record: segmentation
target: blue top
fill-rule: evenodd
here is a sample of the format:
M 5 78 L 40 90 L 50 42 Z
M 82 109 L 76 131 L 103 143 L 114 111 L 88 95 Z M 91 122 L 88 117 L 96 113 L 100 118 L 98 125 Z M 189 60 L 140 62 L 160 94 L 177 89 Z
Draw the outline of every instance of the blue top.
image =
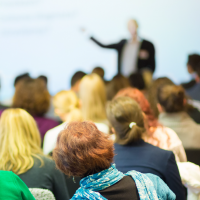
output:
M 193 87 L 186 90 L 187 95 L 189 95 L 192 99 L 200 101 L 200 83 L 196 83 Z
M 131 145 L 122 145 L 116 144 L 114 145 L 115 149 L 115 154 L 114 161 L 118 170 L 125 173 L 131 170 L 135 170 L 144 173 L 151 173 L 156 175 L 160 177 L 169 187 L 176 195 L 176 200 L 182 200 L 186 199 L 184 192 L 184 190 L 176 163 L 174 155 L 171 151 L 167 151 L 154 146 L 141 140 Z

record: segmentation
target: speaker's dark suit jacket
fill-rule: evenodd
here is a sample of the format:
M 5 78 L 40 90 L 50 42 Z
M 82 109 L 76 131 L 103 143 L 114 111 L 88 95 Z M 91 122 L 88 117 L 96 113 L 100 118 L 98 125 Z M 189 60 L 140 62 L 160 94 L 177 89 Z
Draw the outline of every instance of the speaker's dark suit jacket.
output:
M 115 154 L 114 161 L 118 170 L 125 173 L 131 170 L 135 170 L 144 173 L 151 173 L 156 175 L 160 177 L 176 195 L 176 200 L 185 200 L 184 188 L 182 184 L 178 169 L 173 152 L 164 150 L 154 146 L 141 140 L 130 145 L 123 146 L 118 144 L 114 145 L 115 150 Z
M 142 40 L 139 51 L 143 50 L 147 51 L 149 55 L 147 59 L 141 59 L 138 55 L 137 63 L 137 67 L 138 71 L 140 71 L 145 68 L 147 68 L 151 70 L 153 73 L 155 70 L 155 50 L 154 45 L 150 42 L 146 40 Z M 128 40 L 124 39 L 117 43 L 106 45 L 103 44 L 98 41 L 93 37 L 91 37 L 91 41 L 92 39 L 95 43 L 104 48 L 114 49 L 117 50 L 118 54 L 118 73 L 121 73 L 121 60 L 123 49 Z

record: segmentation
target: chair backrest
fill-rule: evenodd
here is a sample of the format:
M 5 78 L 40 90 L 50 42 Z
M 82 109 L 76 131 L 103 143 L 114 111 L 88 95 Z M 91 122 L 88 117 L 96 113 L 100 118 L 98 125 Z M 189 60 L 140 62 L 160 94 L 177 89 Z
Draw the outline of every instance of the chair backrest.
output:
M 185 149 L 186 155 L 187 155 L 187 159 L 188 161 L 200 166 L 200 149 Z
M 56 200 L 52 192 L 46 189 L 34 188 L 29 188 L 30 191 L 35 198 L 37 200 Z

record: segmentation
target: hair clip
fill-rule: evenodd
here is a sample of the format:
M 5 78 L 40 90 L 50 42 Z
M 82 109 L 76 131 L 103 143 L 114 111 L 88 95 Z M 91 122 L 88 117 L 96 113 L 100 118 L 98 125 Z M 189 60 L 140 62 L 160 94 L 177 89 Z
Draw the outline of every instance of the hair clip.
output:
M 129 128 L 132 129 L 133 126 L 138 125 L 134 122 L 132 122 L 129 124 Z

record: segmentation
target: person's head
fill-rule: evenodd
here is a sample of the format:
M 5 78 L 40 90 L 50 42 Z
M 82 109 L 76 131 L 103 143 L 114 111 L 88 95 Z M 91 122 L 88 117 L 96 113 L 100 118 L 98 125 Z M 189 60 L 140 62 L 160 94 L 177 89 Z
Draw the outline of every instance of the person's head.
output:
M 22 109 L 17 109 L 8 109 L 3 112 L 1 116 L 0 123 L 0 161 L 1 159 L 0 166 L 0 170 L 12 171 L 17 174 L 21 174 L 26 172 L 33 166 L 34 162 L 33 156 L 41 160 L 38 155 L 40 154 L 42 155 L 40 134 L 35 121 L 29 113 Z
M 63 122 L 64 121 L 70 122 L 73 121 L 81 121 L 82 117 L 81 113 L 79 109 L 79 100 L 76 95 L 72 90 L 66 91 L 65 90 L 58 92 L 53 98 L 53 102 L 55 114 L 59 116 Z
M 137 102 L 145 115 L 147 122 L 147 126 L 146 128 L 150 129 L 151 127 L 155 127 L 155 129 L 158 125 L 157 119 L 154 117 L 153 112 L 150 107 L 149 103 L 142 92 L 141 93 L 138 89 L 129 87 L 130 88 L 126 88 L 119 91 L 114 98 L 122 97 L 126 96 L 131 98 Z
M 145 131 L 144 125 L 144 121 L 142 111 L 138 103 L 129 97 L 119 97 L 109 102 L 108 103 L 106 109 L 108 118 L 110 123 L 114 129 L 114 130 L 116 137 L 115 142 L 121 145 L 127 145 L 132 143 L 141 139 L 142 135 Z
M 48 82 L 48 78 L 46 76 L 42 75 L 41 75 L 37 77 L 39 78 L 37 79 L 42 79 L 46 84 L 47 86 Z
M 143 77 L 141 73 L 134 73 L 130 75 L 129 78 L 130 86 L 136 88 L 140 90 L 144 90 L 145 88 L 145 82 Z
M 76 71 L 78 72 L 74 72 L 76 73 L 72 76 L 71 81 L 71 88 L 74 92 L 78 92 L 79 90 L 79 86 L 81 79 L 87 74 L 81 71 Z
M 104 69 L 101 67 L 95 67 L 92 71 L 92 73 L 98 74 L 103 80 L 104 78 Z
M 14 83 L 14 87 L 16 87 L 17 83 L 21 80 L 25 78 L 29 78 L 30 77 L 29 73 L 26 73 L 19 75 L 15 78 Z
M 196 71 L 196 67 L 199 62 L 200 64 L 200 55 L 196 54 L 192 54 L 188 56 L 187 67 L 189 73 L 191 74 Z
M 153 111 L 155 117 L 158 118 L 159 115 L 159 111 L 157 106 L 158 102 L 157 97 L 157 91 L 160 86 L 167 85 L 174 85 L 174 84 L 169 78 L 165 77 L 160 77 L 162 78 L 159 78 L 153 81 L 147 91 L 147 98 L 150 104 L 151 108 Z
M 132 37 L 135 37 L 137 35 L 138 25 L 137 21 L 133 19 L 130 19 L 128 22 L 128 29 Z
M 98 122 L 106 119 L 105 104 L 106 106 L 106 98 L 105 85 L 102 79 L 96 74 L 89 74 L 91 75 L 86 75 L 81 81 L 80 85 L 80 89 L 79 93 L 80 97 L 82 114 L 84 120 L 90 120 L 94 122 Z
M 16 86 L 15 90 L 15 94 L 14 94 L 12 107 L 16 108 L 20 108 L 24 109 L 32 115 L 37 116 L 42 116 L 48 111 L 50 104 L 50 95 L 47 89 L 46 84 L 43 80 L 39 78 L 35 79 L 29 78 L 25 78 L 19 82 Z
M 114 76 L 112 80 L 107 84 L 106 89 L 107 99 L 109 100 L 113 100 L 111 99 L 115 96 L 118 91 L 122 89 L 130 86 L 130 83 L 128 79 L 122 75 L 121 74 L 117 74 L 119 75 Z
M 53 157 L 55 161 L 57 166 L 63 173 L 67 175 L 72 176 L 84 177 L 101 171 L 109 168 L 113 160 L 114 155 L 113 142 L 109 138 L 109 136 L 104 133 L 100 132 L 97 128 L 94 123 L 85 121 L 87 122 L 72 122 L 59 134 L 56 147 L 53 152 Z
M 174 113 L 182 111 L 184 111 L 185 105 L 185 94 L 184 90 L 181 86 L 171 85 L 164 85 L 159 88 L 157 94 L 158 102 L 160 105 L 162 110 L 159 111 L 161 111 L 169 113 Z

